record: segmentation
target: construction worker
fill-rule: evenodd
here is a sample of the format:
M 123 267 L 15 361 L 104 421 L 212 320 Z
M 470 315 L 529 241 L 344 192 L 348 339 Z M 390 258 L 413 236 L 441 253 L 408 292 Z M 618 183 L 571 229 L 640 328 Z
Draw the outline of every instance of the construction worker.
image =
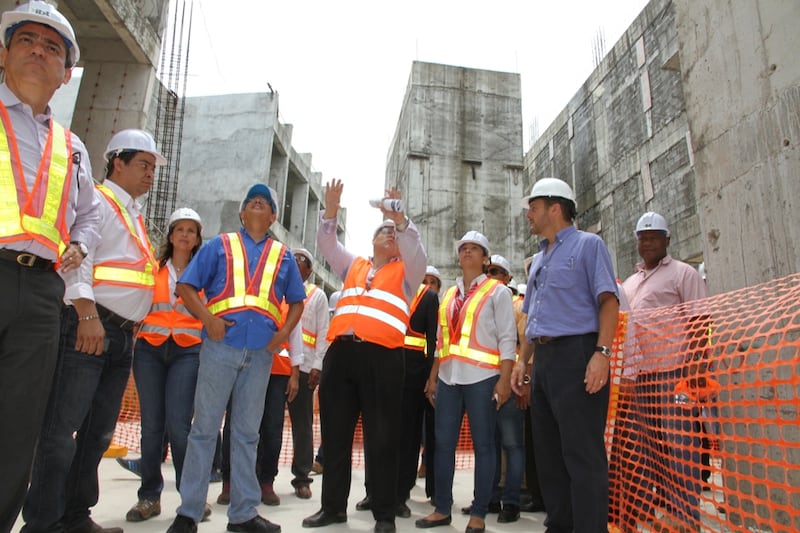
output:
M 167 235 L 157 257 L 159 266 L 155 279 L 155 293 L 150 313 L 145 317 L 138 332 L 133 363 L 133 372 L 138 393 L 141 417 L 141 459 L 139 463 L 141 479 L 137 502 L 126 514 L 126 521 L 141 522 L 161 513 L 160 498 L 163 485 L 161 466 L 164 455 L 164 439 L 168 440 L 175 472 L 176 488 L 180 491 L 180 481 L 193 411 L 194 396 L 198 370 L 202 323 L 185 308 L 183 300 L 175 295 L 176 282 L 202 243 L 202 221 L 197 212 L 187 207 L 175 209 L 169 218 Z
M 296 397 L 288 406 L 292 427 L 293 457 L 291 470 L 294 476 L 292 482 L 297 498 L 308 499 L 312 496 L 310 485 L 313 481 L 310 477 L 314 458 L 313 437 L 313 406 L 314 392 L 319 384 L 323 361 L 328 345 L 326 337 L 329 325 L 328 299 L 322 289 L 309 281 L 313 272 L 314 258 L 310 251 L 304 248 L 294 248 L 293 253 L 305 285 L 306 297 L 302 319 L 303 361 L 300 367 L 300 386 Z
M 537 471 L 547 515 L 545 527 L 553 531 L 606 531 L 608 515 L 608 468 L 604 437 L 609 395 L 608 383 L 612 342 L 616 331 L 618 316 L 617 286 L 609 253 L 600 236 L 575 229 L 573 224 L 577 211 L 574 192 L 568 184 L 556 178 L 543 178 L 535 182 L 529 196 L 523 199 L 532 233 L 540 237 L 540 251 L 535 255 L 530 269 L 523 309 L 527 315 L 526 338 L 521 341 L 521 353 L 512 376 L 512 386 L 518 395 L 530 394 L 533 432 Z M 533 375 L 526 374 L 526 365 L 533 356 Z
M 0 441 L 0 471 L 4 475 L 0 487 L 0 531 L 11 530 L 25 498 L 36 441 L 40 431 L 57 359 L 60 315 L 65 284 L 55 269 L 65 273 L 76 269 L 97 240 L 98 202 L 94 194 L 89 156 L 81 140 L 53 120 L 49 103 L 57 89 L 68 82 L 80 53 L 73 29 L 68 20 L 51 5 L 41 1 L 33 1 L 4 12 L 0 21 L 0 37 L 3 46 L 0 55 L 5 78 L 0 87 L 0 256 L 0 288 L 4 296 L 0 305 L 0 424 L 9 430 Z
M 510 375 L 516 356 L 516 334 L 511 293 L 503 283 L 485 276 L 490 258 L 489 242 L 483 234 L 472 229 L 454 244 L 462 274 L 456 278 L 456 285 L 449 288 L 442 299 L 439 311 L 438 355 L 425 388 L 427 399 L 436 407 L 436 488 L 434 512 L 416 521 L 416 528 L 429 528 L 451 524 L 455 456 L 464 412 L 468 415 L 475 458 L 474 495 L 466 531 L 470 533 L 483 533 L 495 474 L 496 458 L 495 436 L 498 412 L 511 397 Z
M 258 436 L 274 354 L 289 337 L 302 314 L 305 293 L 299 272 L 289 250 L 270 236 L 269 229 L 276 219 L 276 203 L 267 185 L 257 183 L 249 189 L 240 206 L 241 231 L 216 236 L 202 247 L 182 275 L 176 289 L 188 308 L 203 324 L 203 338 L 195 397 L 194 414 L 181 481 L 181 503 L 168 533 L 194 533 L 205 512 L 210 470 L 214 457 L 218 433 L 229 398 L 232 406 L 231 453 L 231 495 L 227 527 L 228 531 L 268 533 L 281 531 L 279 526 L 259 516 L 257 509 L 261 493 L 255 471 Z M 281 317 L 280 302 L 286 300 L 289 310 Z M 209 303 L 202 302 L 198 293 L 204 291 Z
M 360 413 L 363 424 L 366 467 L 369 472 L 371 506 L 377 532 L 394 532 L 397 483 L 397 450 L 401 435 L 400 426 L 404 377 L 404 343 L 409 315 L 409 306 L 425 274 L 426 256 L 416 226 L 400 211 L 381 210 L 386 220 L 373 232 L 373 258 L 358 257 L 346 250 L 336 237 L 337 218 L 343 186 L 340 180 L 331 180 L 325 187 L 325 207 L 317 237 L 318 248 L 331 267 L 345 282 L 328 332 L 329 348 L 324 361 L 320 387 L 321 428 L 325 454 L 321 510 L 303 520 L 303 527 L 316 527 L 345 522 L 351 475 L 351 450 L 356 424 Z M 400 199 L 400 193 L 394 188 L 388 192 L 388 199 Z
M 100 202 L 99 244 L 85 258 L 79 269 L 65 274 L 67 304 L 62 311 L 59 361 L 36 455 L 29 493 L 23 509 L 24 531 L 31 533 L 59 528 L 72 533 L 122 532 L 120 528 L 103 528 L 91 521 L 90 510 L 98 501 L 99 492 L 97 468 L 114 432 L 122 397 L 130 376 L 134 329 L 150 310 L 158 267 L 136 199 L 148 192 L 154 181 L 156 166 L 166 162 L 150 134 L 137 128 L 117 132 L 110 140 L 105 153 L 107 179 L 95 189 Z

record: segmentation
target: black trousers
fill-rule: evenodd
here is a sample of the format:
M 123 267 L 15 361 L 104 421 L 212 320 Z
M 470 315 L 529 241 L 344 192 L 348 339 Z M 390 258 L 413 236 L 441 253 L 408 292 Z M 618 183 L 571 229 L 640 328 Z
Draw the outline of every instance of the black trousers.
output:
M 333 513 L 346 512 L 351 483 L 352 449 L 355 428 L 360 414 L 362 418 L 366 467 L 369 472 L 371 506 L 375 520 L 394 522 L 398 467 L 397 453 L 401 435 L 402 400 L 404 379 L 404 348 L 389 349 L 373 343 L 336 340 L 330 346 L 324 359 L 319 392 L 322 440 L 325 447 L 325 469 L 322 482 L 322 510 Z
M 0 470 L 4 479 L 0 485 L 0 531 L 10 531 L 19 513 L 26 495 L 36 443 L 40 432 L 56 365 L 60 333 L 60 316 L 65 287 L 62 279 L 55 271 L 25 267 L 6 260 L 0 260 L 0 364 L 0 425 L 6 434 L 0 440 Z

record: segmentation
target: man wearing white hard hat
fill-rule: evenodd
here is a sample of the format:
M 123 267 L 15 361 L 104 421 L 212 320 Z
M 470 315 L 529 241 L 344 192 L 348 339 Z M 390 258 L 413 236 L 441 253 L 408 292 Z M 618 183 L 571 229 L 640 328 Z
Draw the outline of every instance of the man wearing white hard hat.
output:
M 599 236 L 574 228 L 577 207 L 573 190 L 566 182 L 555 178 L 543 178 L 534 183 L 531 194 L 523 200 L 531 232 L 540 238 L 540 251 L 535 255 L 530 269 L 523 308 L 527 315 L 525 338 L 521 340 L 521 354 L 512 376 L 512 386 L 518 395 L 531 394 L 531 412 L 537 473 L 547 513 L 546 528 L 555 531 L 606 531 L 608 515 L 608 467 L 604 439 L 605 424 L 609 398 L 608 385 L 611 349 L 618 321 L 617 285 L 608 249 Z M 528 375 L 526 366 L 533 356 L 533 375 Z
M 653 435 L 674 435 L 668 442 L 678 442 L 687 438 L 685 449 L 692 449 L 692 435 L 686 435 L 681 427 L 670 429 L 672 422 L 667 410 L 674 409 L 673 398 L 674 387 L 681 378 L 680 371 L 686 356 L 681 347 L 692 341 L 692 331 L 704 343 L 708 320 L 703 309 L 684 309 L 674 314 L 662 311 L 666 307 L 702 299 L 707 296 L 705 283 L 695 268 L 670 256 L 668 250 L 671 235 L 666 219 L 658 213 L 650 211 L 641 215 L 636 224 L 637 249 L 642 261 L 636 264 L 634 273 L 623 282 L 622 286 L 630 306 L 628 329 L 634 341 L 626 343 L 624 377 L 635 380 L 635 415 L 639 423 L 634 426 L 647 430 L 637 433 L 637 449 L 649 466 L 643 470 L 642 478 L 635 480 L 635 485 L 643 489 L 637 497 L 641 513 L 651 514 L 661 509 L 651 502 L 656 487 L 664 488 L 672 497 L 672 515 L 699 528 L 700 520 L 698 505 L 702 484 L 695 474 L 700 471 L 700 464 L 692 464 L 692 457 L 677 463 L 673 457 L 681 457 L 681 450 L 674 450 L 668 454 L 652 453 L 663 448 L 662 442 L 653 439 Z M 679 486 L 659 473 L 666 470 L 677 470 L 687 477 Z M 659 308 L 659 317 L 649 316 L 647 309 Z M 677 321 L 686 323 L 686 328 L 675 328 Z
M 462 274 L 443 296 L 439 309 L 437 345 L 438 354 L 425 387 L 426 396 L 436 410 L 435 482 L 434 512 L 415 522 L 417 528 L 430 528 L 450 524 L 452 520 L 453 486 L 455 457 L 463 416 L 468 415 L 475 458 L 474 497 L 468 512 L 470 516 L 466 531 L 483 532 L 494 480 L 496 456 L 495 433 L 498 410 L 511 398 L 510 375 L 516 356 L 516 334 L 511 293 L 504 284 L 485 275 L 491 258 L 487 237 L 477 231 L 468 231 L 455 245 L 455 251 Z
M 329 347 L 325 357 L 320 384 L 320 411 L 325 460 L 320 511 L 302 520 L 303 527 L 319 527 L 345 522 L 351 475 L 351 453 L 354 433 L 359 414 L 362 418 L 366 465 L 369 472 L 371 508 L 377 532 L 390 533 L 395 531 L 398 443 L 401 436 L 399 424 L 386 423 L 401 417 L 404 361 L 403 349 L 409 316 L 409 306 L 424 276 L 427 258 L 417 228 L 403 212 L 380 208 L 385 219 L 373 233 L 373 257 L 360 257 L 347 250 L 337 238 L 336 230 L 343 185 L 341 181 L 335 179 L 325 185 L 325 211 L 320 213 L 320 225 L 317 235 L 318 248 L 335 273 L 343 280 L 342 292 L 328 330 Z M 387 199 L 400 199 L 400 192 L 393 188 L 387 193 Z
M 155 166 L 163 159 L 150 135 L 140 130 L 124 130 L 112 136 L 107 149 L 106 181 L 94 189 L 100 203 L 99 244 L 87 254 L 79 269 L 63 275 L 66 283 L 65 306 L 62 314 L 59 362 L 37 451 L 28 496 L 23 509 L 26 531 L 45 531 L 58 525 L 73 533 L 105 531 L 91 520 L 90 509 L 97 503 L 99 495 L 97 468 L 114 432 L 121 401 L 130 374 L 134 330 L 150 310 L 158 267 L 137 199 L 149 191 L 154 181 Z M 107 531 L 120 531 L 110 527 Z
M 0 290 L 6 296 L 0 310 L 0 425 L 12 429 L 0 442 L 0 471 L 4 474 L 0 488 L 0 532 L 11 529 L 25 497 L 35 445 L 41 426 L 56 364 L 58 333 L 64 285 L 56 270 L 66 272 L 78 268 L 85 254 L 97 242 L 98 203 L 95 197 L 89 156 L 81 139 L 54 121 L 49 104 L 56 90 L 70 79 L 72 68 L 80 54 L 70 22 L 49 3 L 34 1 L 4 12 L 0 21 L 1 57 L 5 78 L 0 87 L 0 174 L 0 194 L 4 207 L 0 211 Z

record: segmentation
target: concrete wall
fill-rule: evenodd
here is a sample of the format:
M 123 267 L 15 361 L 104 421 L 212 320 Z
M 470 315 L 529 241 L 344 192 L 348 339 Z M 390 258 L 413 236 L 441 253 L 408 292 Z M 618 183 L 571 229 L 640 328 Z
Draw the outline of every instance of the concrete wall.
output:
M 698 214 L 705 244 L 710 286 L 714 292 L 729 291 L 800 271 L 800 136 L 800 63 L 797 59 L 800 37 L 795 24 L 800 20 L 800 3 L 795 1 L 756 0 L 745 2 L 730 0 L 710 0 L 703 2 L 676 0 L 677 30 L 680 40 L 680 62 L 689 124 L 695 149 Z
M 453 243 L 469 230 L 479 230 L 487 236 L 493 252 L 506 256 L 520 279 L 524 254 L 522 247 L 524 218 L 516 200 L 522 196 L 522 141 L 520 77 L 514 74 L 419 62 L 414 61 L 398 123 L 387 161 L 385 187 L 397 186 L 403 193 L 408 214 L 420 228 L 429 263 L 439 268 L 448 286 L 459 272 Z

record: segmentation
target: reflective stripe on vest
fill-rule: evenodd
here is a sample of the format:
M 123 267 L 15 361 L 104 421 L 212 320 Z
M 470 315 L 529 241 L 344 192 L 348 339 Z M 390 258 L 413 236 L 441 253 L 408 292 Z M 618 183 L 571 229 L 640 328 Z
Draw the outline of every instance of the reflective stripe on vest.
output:
M 164 343 L 171 336 L 177 345 L 184 347 L 192 346 L 201 343 L 202 322 L 194 317 L 183 304 L 183 300 L 179 296 L 173 306 L 169 292 L 169 269 L 166 265 L 161 267 L 156 275 L 156 283 L 154 297 L 150 311 L 143 321 L 138 334 L 138 338 L 143 338 L 153 345 L 158 346 Z
M 497 369 L 500 364 L 500 354 L 498 349 L 481 346 L 477 341 L 477 335 L 475 325 L 475 317 L 479 315 L 494 289 L 501 282 L 487 277 L 473 292 L 464 303 L 460 315 L 460 328 L 459 332 L 454 332 L 452 326 L 452 307 L 458 287 L 454 285 L 446 292 L 439 310 L 439 322 L 442 332 L 442 348 L 439 360 L 443 361 L 451 357 L 484 368 Z
M 317 337 L 315 332 L 302 328 L 302 336 L 304 345 L 312 349 L 316 349 Z M 305 290 L 306 296 L 305 303 L 307 303 L 309 299 L 315 290 L 319 290 L 317 286 L 309 283 L 305 285 Z
M 152 246 L 147 235 L 141 215 L 136 218 L 146 242 L 142 242 L 136 227 L 127 210 L 110 188 L 102 184 L 97 184 L 96 188 L 108 201 L 119 219 L 141 251 L 142 257 L 137 261 L 107 261 L 94 264 L 94 284 L 106 284 L 150 288 L 155 287 L 155 273 L 158 269 Z
M 427 340 L 425 335 L 414 330 L 409 326 L 404 341 L 404 346 L 410 349 L 421 350 L 427 353 Z M 410 307 L 409 318 L 415 313 L 424 293 L 428 290 L 428 286 L 424 284 L 421 284 Z
M 249 273 L 247 255 L 246 251 L 238 233 L 221 234 L 223 246 L 227 256 L 226 289 L 209 301 L 207 307 L 212 314 L 224 314 L 248 308 L 262 313 L 272 319 L 276 324 L 280 323 L 281 314 L 279 304 L 275 299 L 272 288 L 286 250 L 285 246 L 279 242 L 270 238 L 268 244 L 264 249 L 258 263 L 258 267 L 252 278 Z
M 398 348 L 403 346 L 409 315 L 409 308 L 403 292 L 404 268 L 402 261 L 392 261 L 376 270 L 370 284 L 372 288 L 367 288 L 367 282 L 372 266 L 371 262 L 365 258 L 357 257 L 350 266 L 328 332 L 328 340 L 332 341 L 339 335 L 352 333 L 365 340 L 389 348 Z
M 71 150 L 71 133 L 51 119 L 50 128 L 33 188 L 29 193 L 11 121 L 5 106 L 0 101 L 0 117 L 4 126 L 0 133 L 0 242 L 10 242 L 32 239 L 52 250 L 58 260 L 66 248 L 70 236 L 66 223 L 66 214 L 72 181 L 69 177 L 72 169 Z

